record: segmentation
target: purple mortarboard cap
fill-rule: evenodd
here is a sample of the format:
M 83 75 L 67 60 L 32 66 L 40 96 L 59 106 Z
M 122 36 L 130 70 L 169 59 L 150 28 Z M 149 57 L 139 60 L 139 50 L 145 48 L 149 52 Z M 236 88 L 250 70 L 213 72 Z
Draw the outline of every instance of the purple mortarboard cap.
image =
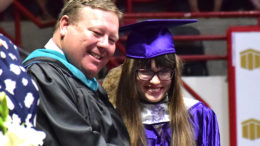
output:
M 172 53 L 176 53 L 173 40 L 172 35 L 168 28 L 186 24 L 189 23 L 197 22 L 197 19 L 151 19 L 147 20 L 128 25 L 120 27 L 119 31 L 122 32 L 126 32 L 130 31 L 126 44 L 126 56 L 133 58 L 144 58 L 146 59 L 155 57 L 160 55 Z

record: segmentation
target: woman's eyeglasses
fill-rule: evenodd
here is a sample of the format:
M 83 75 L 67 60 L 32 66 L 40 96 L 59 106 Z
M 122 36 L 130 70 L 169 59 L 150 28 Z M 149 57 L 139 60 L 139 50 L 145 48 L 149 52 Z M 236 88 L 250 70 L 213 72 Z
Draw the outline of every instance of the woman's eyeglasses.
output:
M 149 69 L 139 69 L 135 72 L 137 73 L 137 77 L 141 80 L 145 80 L 146 81 L 150 80 L 155 76 L 153 75 L 157 75 L 158 78 L 163 81 L 167 81 L 172 79 L 174 72 L 170 69 L 163 69 L 159 71 L 155 72 Z

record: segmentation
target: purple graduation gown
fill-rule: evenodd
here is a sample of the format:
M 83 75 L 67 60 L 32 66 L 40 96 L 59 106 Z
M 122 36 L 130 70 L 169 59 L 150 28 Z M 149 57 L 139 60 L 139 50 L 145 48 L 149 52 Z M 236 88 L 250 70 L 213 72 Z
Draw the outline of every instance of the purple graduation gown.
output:
M 201 102 L 197 102 L 197 103 L 190 107 L 189 110 L 191 117 L 191 122 L 194 128 L 196 144 L 198 146 L 219 146 L 220 144 L 220 140 L 219 129 L 216 115 L 215 115 L 214 111 L 207 107 Z M 166 146 L 170 145 L 171 133 L 169 125 L 169 122 L 162 122 L 164 123 L 144 124 L 145 128 L 145 131 L 147 139 L 148 146 Z M 161 124 L 162 127 L 159 135 L 155 127 Z

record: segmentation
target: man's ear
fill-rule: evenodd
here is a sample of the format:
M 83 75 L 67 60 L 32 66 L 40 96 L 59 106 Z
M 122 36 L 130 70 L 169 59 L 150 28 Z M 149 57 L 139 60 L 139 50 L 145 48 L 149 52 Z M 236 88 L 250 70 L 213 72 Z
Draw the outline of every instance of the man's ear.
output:
M 60 30 L 60 35 L 63 36 L 67 33 L 67 30 L 70 23 L 69 22 L 69 17 L 66 15 L 64 15 L 60 20 L 60 26 L 59 24 Z

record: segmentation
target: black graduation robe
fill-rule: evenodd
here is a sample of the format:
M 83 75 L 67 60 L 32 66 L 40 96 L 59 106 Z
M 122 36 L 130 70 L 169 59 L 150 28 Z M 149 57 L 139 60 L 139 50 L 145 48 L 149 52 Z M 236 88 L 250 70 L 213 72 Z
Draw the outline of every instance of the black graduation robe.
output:
M 78 79 L 73 76 L 69 70 L 59 61 L 51 58 L 43 57 L 44 58 L 39 57 L 28 60 L 25 64 L 27 68 L 29 75 L 33 77 L 39 86 L 40 96 L 40 103 L 38 108 L 36 124 L 37 129 L 42 130 L 47 134 L 44 144 L 46 146 L 113 146 L 129 146 L 129 136 L 123 122 L 118 114 L 109 101 L 105 90 L 99 85 L 98 90 L 94 91 L 89 88 Z

